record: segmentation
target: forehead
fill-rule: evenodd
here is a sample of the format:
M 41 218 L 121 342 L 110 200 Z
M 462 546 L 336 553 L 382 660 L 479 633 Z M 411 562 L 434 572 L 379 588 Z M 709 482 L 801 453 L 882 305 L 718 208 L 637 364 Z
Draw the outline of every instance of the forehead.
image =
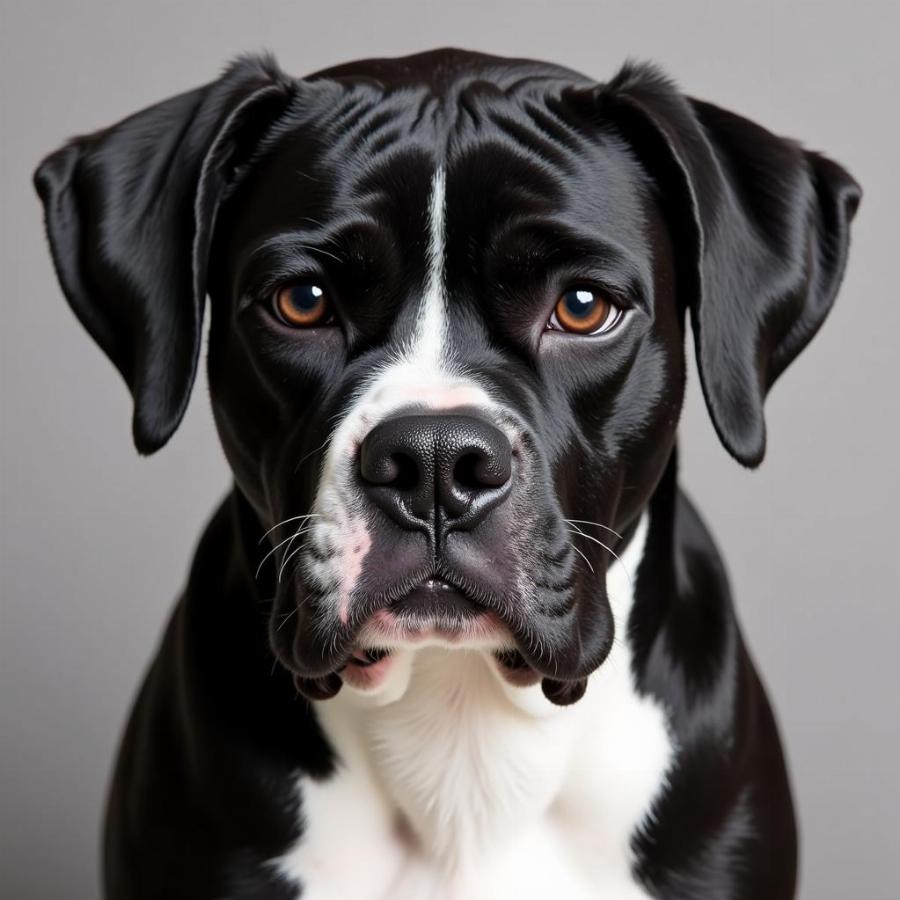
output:
M 235 224 L 237 247 L 248 251 L 280 232 L 301 233 L 331 243 L 337 257 L 380 257 L 382 263 L 402 249 L 407 261 L 426 256 L 432 185 L 439 170 L 445 186 L 445 225 L 450 253 L 456 263 L 491 252 L 522 259 L 549 251 L 617 254 L 639 267 L 646 257 L 645 226 L 650 193 L 648 181 L 628 146 L 612 124 L 593 117 L 585 99 L 591 83 L 576 73 L 542 63 L 500 59 L 455 51 L 440 51 L 402 60 L 370 60 L 328 70 L 300 81 L 293 106 L 261 151 L 239 194 L 242 213 Z

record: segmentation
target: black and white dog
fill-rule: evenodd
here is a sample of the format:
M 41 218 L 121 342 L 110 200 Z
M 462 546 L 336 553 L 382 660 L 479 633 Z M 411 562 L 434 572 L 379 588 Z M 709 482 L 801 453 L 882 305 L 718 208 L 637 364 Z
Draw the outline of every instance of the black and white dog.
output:
M 36 171 L 57 273 L 75 313 L 122 373 L 134 396 L 134 440 L 148 454 L 167 442 L 183 415 L 198 363 L 205 298 L 210 297 L 209 381 L 216 420 L 236 485 L 205 531 L 189 579 L 131 716 L 114 776 L 106 825 L 105 878 L 109 898 L 289 898 L 375 900 L 426 898 L 777 900 L 794 896 L 796 843 L 790 792 L 773 716 L 738 629 L 721 560 L 698 515 L 677 488 L 675 440 L 685 381 L 684 328 L 690 315 L 706 402 L 723 445 L 747 467 L 764 457 L 764 394 L 824 322 L 841 279 L 860 188 L 839 165 L 715 106 L 685 97 L 651 66 L 628 66 L 606 84 L 554 65 L 443 50 L 402 59 L 360 61 L 294 80 L 267 58 L 242 58 L 219 79 L 64 146 Z

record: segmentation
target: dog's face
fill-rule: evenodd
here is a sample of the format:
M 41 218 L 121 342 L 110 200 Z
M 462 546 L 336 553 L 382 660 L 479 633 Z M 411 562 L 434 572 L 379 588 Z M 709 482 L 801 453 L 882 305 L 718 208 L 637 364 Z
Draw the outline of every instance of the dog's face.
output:
M 688 102 L 651 70 L 628 70 L 603 87 L 556 66 L 445 51 L 397 61 L 368 61 L 292 81 L 267 64 L 243 62 L 218 82 L 67 147 L 47 161 L 38 174 L 58 270 L 74 307 L 128 379 L 137 398 L 135 432 L 140 449 L 152 450 L 170 436 L 184 408 L 196 359 L 203 295 L 211 296 L 210 385 L 217 424 L 240 490 L 270 535 L 260 581 L 273 592 L 272 648 L 309 696 L 328 697 L 347 679 L 359 688 L 373 687 L 395 647 L 433 642 L 486 648 L 513 684 L 541 679 L 548 698 L 571 703 L 609 652 L 614 634 L 604 572 L 627 541 L 670 459 L 683 392 L 685 310 L 691 308 L 707 401 L 724 444 L 746 465 L 763 456 L 763 393 L 821 324 L 840 279 L 857 188 L 841 169 L 718 109 Z M 149 135 L 167 127 L 173 134 L 152 148 Z M 83 258 L 93 236 L 98 260 Z
M 343 85 L 310 85 L 314 107 L 252 172 L 229 203 L 212 257 L 215 274 L 210 365 L 212 399 L 238 483 L 273 531 L 276 600 L 272 634 L 281 659 L 309 676 L 322 677 L 351 665 L 344 677 L 374 680 L 359 642 L 378 652 L 408 641 L 439 640 L 516 647 L 503 659 L 571 683 L 598 667 L 609 650 L 613 631 L 602 575 L 623 533 L 633 526 L 669 456 L 682 392 L 682 337 L 666 230 L 648 178 L 621 137 L 590 126 L 549 73 L 522 83 L 516 66 L 499 69 L 490 82 L 467 66 L 438 82 L 401 79 L 373 87 L 363 66 L 342 71 Z

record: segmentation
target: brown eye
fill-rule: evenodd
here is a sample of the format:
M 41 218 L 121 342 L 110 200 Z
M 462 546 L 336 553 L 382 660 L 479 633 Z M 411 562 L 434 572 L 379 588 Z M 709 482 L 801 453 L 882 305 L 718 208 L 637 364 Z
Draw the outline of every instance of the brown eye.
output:
M 331 320 L 332 315 L 328 301 L 323 288 L 313 282 L 300 282 L 284 286 L 276 291 L 273 298 L 274 309 L 278 316 L 285 324 L 298 328 L 311 327 L 325 324 Z
M 548 324 L 548 328 L 586 335 L 595 335 L 605 333 L 612 329 L 622 317 L 622 310 L 594 289 L 578 287 L 567 290 L 559 297 Z

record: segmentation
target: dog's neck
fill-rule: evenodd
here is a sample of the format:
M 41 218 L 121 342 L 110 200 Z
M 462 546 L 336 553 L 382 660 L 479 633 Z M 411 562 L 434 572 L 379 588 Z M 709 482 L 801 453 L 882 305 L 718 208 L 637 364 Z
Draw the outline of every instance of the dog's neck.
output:
M 387 684 L 379 695 L 366 696 L 347 690 L 317 707 L 317 714 L 349 777 L 363 778 L 403 823 L 416 849 L 432 863 L 457 874 L 476 869 L 483 855 L 501 853 L 505 844 L 528 829 L 550 820 L 573 833 L 595 834 L 604 845 L 601 852 L 625 863 L 631 857 L 627 841 L 646 813 L 672 752 L 661 708 L 634 690 L 626 632 L 637 569 L 644 552 L 648 525 L 645 516 L 622 556 L 609 570 L 607 581 L 617 632 L 615 646 L 603 667 L 591 677 L 586 696 L 572 707 L 558 708 L 544 699 L 539 686 L 520 688 L 509 686 L 482 652 L 433 648 L 406 652 L 394 668 L 400 686 Z

